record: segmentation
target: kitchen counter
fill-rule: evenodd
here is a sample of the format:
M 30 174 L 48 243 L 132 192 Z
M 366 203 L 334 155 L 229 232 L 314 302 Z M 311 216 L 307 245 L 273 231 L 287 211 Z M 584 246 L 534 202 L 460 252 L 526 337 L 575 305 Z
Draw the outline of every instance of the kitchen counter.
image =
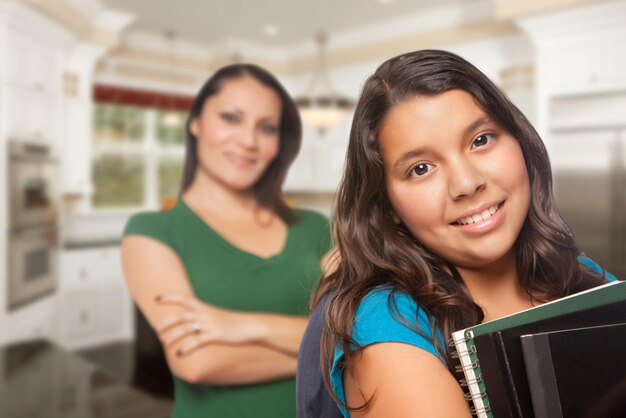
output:
M 115 238 L 97 238 L 93 239 L 71 240 L 65 241 L 63 244 L 63 250 L 76 250 L 93 249 L 111 247 L 116 247 L 120 246 L 121 240 L 118 236 Z
M 153 397 L 127 384 L 117 381 L 97 366 L 70 352 L 44 341 L 33 341 L 4 347 L 0 347 L 0 417 L 7 418 L 131 418 L 142 417 L 167 418 L 171 412 L 171 402 Z

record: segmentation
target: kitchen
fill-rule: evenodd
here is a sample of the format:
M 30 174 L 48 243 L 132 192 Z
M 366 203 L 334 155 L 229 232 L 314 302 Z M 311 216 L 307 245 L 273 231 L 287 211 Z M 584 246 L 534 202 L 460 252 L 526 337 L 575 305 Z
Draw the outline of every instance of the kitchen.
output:
M 366 75 L 385 58 L 405 50 L 429 47 L 449 48 L 476 63 L 509 94 L 545 137 L 555 168 L 557 198 L 582 247 L 615 274 L 624 278 L 626 204 L 624 183 L 626 159 L 626 60 L 620 52 L 626 37 L 626 6 L 623 1 L 591 1 L 525 2 L 476 0 L 435 2 L 382 1 L 329 3 L 295 7 L 280 1 L 266 2 L 272 9 L 287 11 L 279 16 L 258 13 L 238 1 L 222 11 L 236 23 L 217 35 L 187 28 L 194 20 L 162 1 L 155 15 L 153 3 L 109 0 L 67 1 L 7 1 L 0 3 L 0 170 L 8 175 L 0 185 L 3 204 L 0 213 L 0 265 L 3 284 L 0 288 L 0 374 L 3 378 L 0 405 L 14 405 L 7 416 L 37 416 L 36 407 L 18 398 L 22 387 L 36 390 L 65 416 L 116 416 L 109 406 L 93 409 L 85 395 L 101 390 L 134 398 L 132 408 L 168 408 L 167 396 L 147 395 L 168 389 L 148 387 L 146 375 L 136 376 L 134 362 L 152 344 L 127 294 L 119 263 L 119 236 L 129 215 L 142 209 L 163 209 L 175 195 L 181 156 L 180 131 L 167 124 L 168 116 L 184 117 L 184 104 L 214 67 L 244 59 L 257 62 L 275 72 L 294 97 L 309 93 L 308 86 L 315 75 L 326 70 L 333 89 L 353 101 Z M 286 183 L 288 197 L 298 205 L 331 214 L 333 194 L 340 177 L 350 118 L 349 113 L 334 126 L 321 128 L 305 124 L 303 147 Z M 61 358 L 76 378 L 48 399 L 44 395 L 61 371 L 50 358 Z M 193 13 L 207 16 L 222 7 L 202 2 Z M 324 49 L 314 43 L 315 32 L 324 29 L 329 37 Z M 597 173 L 590 180 L 578 173 L 581 165 Z M 319 58 L 323 52 L 329 68 L 320 69 Z M 582 187 L 591 198 L 581 199 L 576 193 Z M 58 349 L 35 343 L 51 340 Z M 605 221 L 594 228 L 588 218 Z M 590 137 L 599 145 L 589 150 Z M 143 385 L 131 385 L 134 379 L 144 380 Z

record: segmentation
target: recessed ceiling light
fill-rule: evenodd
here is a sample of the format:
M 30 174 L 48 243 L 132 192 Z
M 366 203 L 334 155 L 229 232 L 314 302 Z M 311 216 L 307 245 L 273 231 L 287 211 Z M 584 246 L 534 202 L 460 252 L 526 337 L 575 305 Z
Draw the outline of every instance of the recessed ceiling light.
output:
M 279 27 L 273 24 L 268 24 L 263 28 L 263 31 L 266 35 L 270 36 L 274 36 L 278 34 L 279 32 Z
M 377 0 L 377 2 L 383 4 L 387 4 L 392 2 L 395 0 Z

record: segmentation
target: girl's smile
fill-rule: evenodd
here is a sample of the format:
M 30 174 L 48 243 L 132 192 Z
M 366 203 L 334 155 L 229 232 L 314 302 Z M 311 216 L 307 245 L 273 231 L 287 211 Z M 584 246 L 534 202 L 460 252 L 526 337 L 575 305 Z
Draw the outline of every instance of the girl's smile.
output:
M 469 214 L 463 215 L 455 221 L 452 224 L 464 232 L 478 234 L 489 232 L 498 225 L 502 218 L 502 213 L 504 209 L 504 202 L 499 202 L 499 203 L 484 205 L 476 211 L 469 211 Z

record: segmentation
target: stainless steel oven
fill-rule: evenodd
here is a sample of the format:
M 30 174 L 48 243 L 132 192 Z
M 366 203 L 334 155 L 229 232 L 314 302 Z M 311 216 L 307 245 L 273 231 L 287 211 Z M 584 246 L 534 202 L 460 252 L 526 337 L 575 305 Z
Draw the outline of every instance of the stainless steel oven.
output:
M 52 150 L 48 145 L 13 141 L 9 145 L 9 156 L 10 200 L 11 204 L 10 219 L 11 229 L 20 228 L 44 224 L 56 223 L 58 218 L 58 202 L 57 193 L 58 175 L 57 162 Z
M 9 248 L 9 308 L 13 309 L 30 301 L 54 291 L 57 286 L 59 250 L 58 230 L 57 226 L 48 225 L 24 229 L 12 232 Z
M 8 267 L 8 307 L 13 309 L 43 295 L 53 292 L 57 288 L 59 249 L 59 222 L 58 218 L 59 198 L 57 187 L 58 181 L 58 169 L 56 159 L 50 145 L 12 141 L 9 144 L 9 196 Z

